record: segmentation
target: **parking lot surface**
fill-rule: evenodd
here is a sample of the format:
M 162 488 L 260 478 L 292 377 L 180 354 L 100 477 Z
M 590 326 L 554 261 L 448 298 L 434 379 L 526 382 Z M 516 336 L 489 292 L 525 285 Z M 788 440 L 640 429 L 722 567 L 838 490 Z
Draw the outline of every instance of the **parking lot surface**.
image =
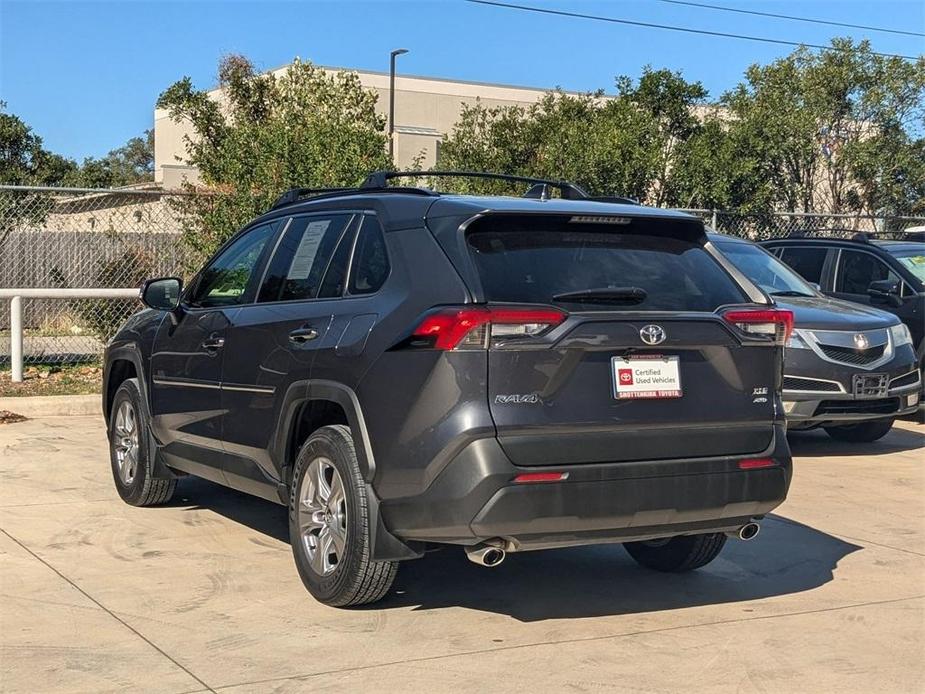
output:
M 113 490 L 102 421 L 94 417 L 58 417 L 0 426 L 0 687 L 7 692 L 100 692 L 117 690 L 169 692 L 516 691 L 921 692 L 925 676 L 925 428 L 905 421 L 878 444 L 837 444 L 820 432 L 792 436 L 796 472 L 788 501 L 763 523 L 761 535 L 749 544 L 731 540 L 717 562 L 691 575 L 662 575 L 639 568 L 620 547 L 604 546 L 510 555 L 503 565 L 491 570 L 469 563 L 460 549 L 445 548 L 403 566 L 392 592 L 384 602 L 364 609 L 338 610 L 319 605 L 304 591 L 291 560 L 284 508 L 194 479 L 183 479 L 173 504 L 143 510 L 124 505 Z

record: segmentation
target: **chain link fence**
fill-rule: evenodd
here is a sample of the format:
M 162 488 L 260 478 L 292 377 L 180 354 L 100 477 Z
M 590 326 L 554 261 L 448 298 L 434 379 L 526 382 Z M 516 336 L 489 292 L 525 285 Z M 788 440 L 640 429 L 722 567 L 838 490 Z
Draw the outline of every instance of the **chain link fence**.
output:
M 190 258 L 182 243 L 179 213 L 183 194 L 151 189 L 101 190 L 0 186 L 0 288 L 137 288 L 146 277 L 182 274 Z M 88 300 L 25 299 L 23 303 L 25 363 L 61 363 L 99 360 L 106 340 L 140 304 L 131 300 L 96 299 Z M 715 210 L 684 210 L 697 215 L 717 231 L 756 240 L 791 235 L 821 234 L 849 238 L 860 232 L 884 238 L 898 237 L 905 228 L 925 224 L 925 218 L 875 217 L 794 213 L 752 214 Z M 0 301 L 0 367 L 9 363 L 10 322 L 9 301 Z
M 708 226 L 721 233 L 747 238 L 754 241 L 784 237 L 817 236 L 851 239 L 860 234 L 876 239 L 901 239 L 906 229 L 913 227 L 925 225 L 925 217 L 910 217 L 894 216 L 882 217 L 863 215 L 784 212 L 757 214 L 723 210 L 687 209 L 681 210 L 701 217 Z
M 0 288 L 137 288 L 146 277 L 176 273 L 183 266 L 184 254 L 175 195 L 156 190 L 99 190 L 0 186 Z M 135 300 L 89 299 L 79 300 L 23 299 L 25 363 L 61 363 L 99 360 L 104 344 L 120 324 L 140 306 Z M 3 300 L 0 304 L 0 364 L 10 363 L 10 303 Z

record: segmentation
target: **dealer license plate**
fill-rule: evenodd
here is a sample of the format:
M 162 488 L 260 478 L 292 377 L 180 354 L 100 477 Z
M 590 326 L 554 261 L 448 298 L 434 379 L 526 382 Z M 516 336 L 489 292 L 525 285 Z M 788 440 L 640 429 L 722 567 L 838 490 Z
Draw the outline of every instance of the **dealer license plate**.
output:
M 614 386 L 614 394 L 617 399 L 644 399 L 677 398 L 682 396 L 678 356 L 628 356 L 628 357 L 612 357 L 612 375 Z

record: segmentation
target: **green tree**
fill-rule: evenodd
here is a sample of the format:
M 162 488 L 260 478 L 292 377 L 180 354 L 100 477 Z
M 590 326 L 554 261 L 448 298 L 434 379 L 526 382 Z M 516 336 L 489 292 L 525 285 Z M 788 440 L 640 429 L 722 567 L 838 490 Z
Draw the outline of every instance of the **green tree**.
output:
M 646 125 L 646 131 L 651 142 L 647 152 L 652 159 L 648 164 L 651 171 L 650 187 L 646 196 L 647 201 L 654 205 L 679 204 L 681 199 L 689 196 L 684 180 L 677 177 L 679 160 L 688 156 L 686 150 L 691 140 L 701 133 L 703 126 L 696 109 L 703 106 L 708 95 L 707 91 L 700 82 L 687 82 L 680 73 L 664 69 L 656 70 L 647 65 L 637 83 L 627 76 L 622 76 L 617 79 L 618 94 L 643 115 Z
M 850 153 L 851 174 L 858 185 L 851 191 L 854 196 L 853 207 L 875 214 L 901 216 L 906 215 L 925 216 L 925 138 L 913 139 L 903 132 L 892 131 L 881 133 L 857 145 Z
M 160 95 L 157 106 L 167 109 L 172 119 L 189 121 L 195 134 L 186 139 L 186 162 L 198 168 L 204 183 L 216 195 L 191 197 L 185 201 L 186 240 L 198 255 L 208 254 L 242 225 L 266 209 L 285 190 L 292 187 L 331 187 L 356 185 L 369 171 L 391 167 L 386 151 L 385 118 L 376 113 L 376 93 L 363 88 L 356 73 L 329 73 L 306 62 L 294 61 L 281 76 L 257 73 L 247 58 L 232 55 L 220 61 L 219 82 L 224 94 L 221 104 L 204 91 L 194 89 L 188 77 L 177 82 Z
M 733 188 L 732 199 L 751 207 L 766 206 L 789 210 L 831 212 L 871 210 L 871 204 L 882 206 L 890 195 L 878 179 L 887 162 L 872 166 L 868 159 L 908 141 L 915 130 L 921 130 L 923 102 L 925 95 L 925 57 L 915 62 L 872 54 L 868 42 L 855 43 L 849 39 L 833 39 L 833 51 L 813 52 L 803 47 L 766 66 L 753 65 L 746 70 L 745 80 L 722 98 L 730 113 L 729 134 L 742 166 L 758 175 L 756 180 L 766 182 L 757 197 L 746 187 L 746 196 Z
M 625 195 L 641 198 L 646 195 L 654 171 L 652 145 L 646 117 L 626 100 L 608 100 L 597 94 L 574 96 L 557 91 L 550 93 L 530 108 L 514 107 L 486 107 L 481 104 L 464 107 L 459 121 L 451 133 L 445 136 L 441 148 L 441 168 L 501 172 L 530 176 L 572 180 L 594 193 Z M 460 181 L 460 189 L 490 192 L 524 192 L 502 184 L 476 181 Z
M 0 184 L 37 186 L 56 185 L 73 173 L 77 165 L 72 161 L 45 150 L 41 139 L 28 125 L 15 115 L 5 112 L 5 103 L 0 102 Z M 52 204 L 50 196 L 46 193 L 13 191 L 1 191 L 0 196 L 0 249 L 13 230 L 25 223 L 36 225 L 43 223 Z
M 459 122 L 444 139 L 441 149 L 441 168 L 495 171 L 547 178 L 565 178 L 576 182 L 595 194 L 628 196 L 654 204 L 673 204 L 687 192 L 674 178 L 677 162 L 685 157 L 684 149 L 688 140 L 702 128 L 694 110 L 708 95 L 702 84 L 687 82 L 678 73 L 646 67 L 638 82 L 624 76 L 617 79 L 617 97 L 606 97 L 601 93 L 572 96 L 559 91 L 551 92 L 532 107 L 487 107 L 481 104 L 464 107 Z M 497 183 L 475 182 L 460 186 L 494 192 L 506 187 Z
M 87 157 L 81 165 L 64 178 L 64 182 L 69 185 L 84 187 L 119 187 L 153 181 L 154 165 L 154 132 L 149 129 L 140 137 L 132 137 L 121 147 L 111 150 L 105 157 L 97 158 Z
M 6 104 L 0 100 L 0 184 L 11 185 L 53 185 L 59 183 L 77 168 L 74 162 L 45 149 L 41 138 L 24 122 L 18 117 L 5 111 Z

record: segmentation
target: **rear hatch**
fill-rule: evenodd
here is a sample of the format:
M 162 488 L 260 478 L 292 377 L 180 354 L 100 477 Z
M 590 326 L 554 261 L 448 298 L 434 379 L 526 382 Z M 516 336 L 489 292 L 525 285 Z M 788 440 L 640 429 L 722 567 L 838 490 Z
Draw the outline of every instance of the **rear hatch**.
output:
M 469 225 L 464 237 L 476 278 L 476 299 L 494 313 L 486 321 L 489 404 L 501 445 L 515 464 L 529 466 L 654 460 L 761 453 L 771 444 L 775 415 L 774 395 L 780 378 L 782 324 L 766 306 L 749 305 L 749 296 L 704 247 L 706 239 L 699 221 L 674 219 L 545 215 L 488 215 Z

